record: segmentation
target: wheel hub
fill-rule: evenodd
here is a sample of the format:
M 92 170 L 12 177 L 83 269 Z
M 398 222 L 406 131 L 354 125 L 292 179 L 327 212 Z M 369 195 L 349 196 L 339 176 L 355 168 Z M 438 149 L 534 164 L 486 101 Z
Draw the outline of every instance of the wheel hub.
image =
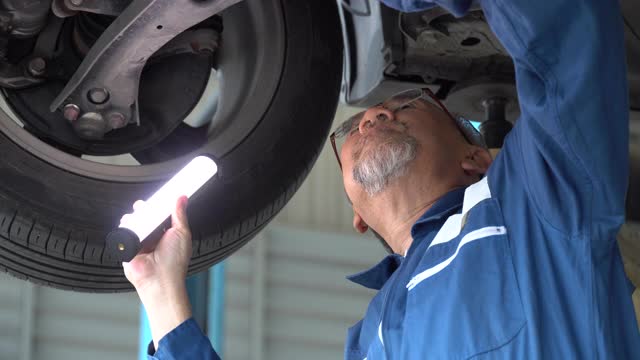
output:
M 224 18 L 225 44 L 211 57 L 207 48 L 202 48 L 204 53 L 154 56 L 143 72 L 140 94 L 142 120 L 140 126 L 130 126 L 109 132 L 99 141 L 87 141 L 79 138 L 63 115 L 64 108 L 52 114 L 47 107 L 69 78 L 63 74 L 73 74 L 79 63 L 79 56 L 71 43 L 72 17 L 65 20 L 51 16 L 46 30 L 55 22 L 68 33 L 49 37 L 43 44 L 55 44 L 55 48 L 46 54 L 68 55 L 54 63 L 47 55 L 47 84 L 15 91 L 4 90 L 0 96 L 0 132 L 41 160 L 80 176 L 108 181 L 134 183 L 166 180 L 166 176 L 194 154 L 208 153 L 221 160 L 246 139 L 260 122 L 273 103 L 274 95 L 279 87 L 284 65 L 286 42 L 284 27 L 284 15 L 280 1 L 246 0 L 193 28 L 197 30 L 205 28 L 220 29 Z M 32 51 L 33 44 L 24 44 L 22 54 Z M 199 72 L 200 61 L 205 63 L 206 73 Z M 190 103 L 179 108 L 167 104 Z M 204 85 L 204 93 L 196 86 L 198 82 Z M 176 68 L 192 70 L 188 72 L 175 72 Z M 136 165 L 136 161 L 140 166 L 117 166 L 108 164 Z M 174 131 L 165 124 L 177 124 Z M 161 131 L 170 134 L 166 136 L 154 134 Z M 71 46 L 71 52 L 59 50 Z M 123 155 L 115 159 L 109 155 Z

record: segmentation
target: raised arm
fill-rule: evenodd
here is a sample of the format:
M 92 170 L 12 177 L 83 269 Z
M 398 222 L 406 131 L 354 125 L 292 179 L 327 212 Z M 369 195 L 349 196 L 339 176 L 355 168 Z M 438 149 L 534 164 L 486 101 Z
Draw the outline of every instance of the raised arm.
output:
M 572 233 L 582 232 L 591 222 L 622 223 L 624 214 L 624 203 L 628 174 L 628 99 L 622 18 L 618 1 L 586 0 L 482 0 L 480 3 L 490 26 L 514 60 L 521 116 L 502 150 L 509 153 L 501 160 L 511 162 L 508 167 L 517 169 L 525 184 L 528 194 L 537 207 L 540 216 L 556 228 Z M 409 11 L 432 6 L 435 1 L 421 0 L 385 0 L 389 5 Z M 463 15 L 471 4 L 469 0 L 435 0 L 436 4 L 443 6 L 457 16 Z

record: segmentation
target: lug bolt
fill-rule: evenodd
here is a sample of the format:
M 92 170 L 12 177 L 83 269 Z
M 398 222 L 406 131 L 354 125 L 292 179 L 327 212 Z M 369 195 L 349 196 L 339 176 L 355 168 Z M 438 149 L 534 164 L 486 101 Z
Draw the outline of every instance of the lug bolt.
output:
M 124 115 L 118 112 L 115 112 L 108 115 L 108 123 L 110 127 L 110 128 L 115 129 L 121 128 L 125 126 L 126 126 L 127 122 Z
M 90 90 L 89 89 L 88 96 L 89 99 L 92 103 L 97 104 L 104 104 L 109 98 L 109 93 L 106 89 L 102 88 L 95 88 Z
M 73 122 L 73 126 L 74 130 L 78 136 L 86 140 L 96 140 L 101 139 L 108 130 L 106 122 L 101 114 L 96 112 L 85 112 L 77 121 Z
M 46 67 L 46 63 L 44 59 L 40 57 L 39 57 L 32 59 L 28 64 L 28 69 L 29 73 L 33 76 L 41 76 L 44 74 Z
M 77 105 L 73 104 L 68 104 L 64 106 L 63 113 L 64 118 L 68 120 L 69 121 L 76 121 L 80 114 L 80 109 Z

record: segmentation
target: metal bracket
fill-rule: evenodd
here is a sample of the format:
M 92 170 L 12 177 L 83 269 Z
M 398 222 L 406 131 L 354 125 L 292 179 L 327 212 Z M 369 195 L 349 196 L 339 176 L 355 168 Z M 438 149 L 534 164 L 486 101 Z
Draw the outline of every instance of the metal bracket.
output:
M 98 126 L 90 126 L 92 132 L 83 131 L 81 136 L 93 139 L 99 138 L 111 128 L 109 125 L 111 117 L 124 127 L 127 123 L 139 122 L 137 102 L 139 83 L 143 67 L 149 58 L 166 43 L 190 27 L 237 3 L 242 0 L 135 0 L 105 31 L 90 50 L 80 66 L 58 96 L 49 107 L 52 112 L 70 105 L 78 106 L 81 114 L 77 121 L 90 121 Z
M 5 61 L 0 62 L 0 88 L 19 89 L 24 88 L 38 84 L 44 81 L 44 76 L 46 64 L 43 58 L 34 58 L 26 62 L 16 65 L 11 64 Z

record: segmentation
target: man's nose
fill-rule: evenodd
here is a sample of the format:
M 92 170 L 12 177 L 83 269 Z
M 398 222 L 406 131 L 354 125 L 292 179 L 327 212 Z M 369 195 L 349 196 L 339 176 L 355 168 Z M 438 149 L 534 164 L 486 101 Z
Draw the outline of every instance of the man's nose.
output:
M 367 110 L 363 116 L 362 120 L 359 125 L 359 132 L 364 135 L 368 130 L 372 128 L 379 122 L 389 121 L 394 119 L 394 113 L 386 109 L 381 106 L 375 106 Z

